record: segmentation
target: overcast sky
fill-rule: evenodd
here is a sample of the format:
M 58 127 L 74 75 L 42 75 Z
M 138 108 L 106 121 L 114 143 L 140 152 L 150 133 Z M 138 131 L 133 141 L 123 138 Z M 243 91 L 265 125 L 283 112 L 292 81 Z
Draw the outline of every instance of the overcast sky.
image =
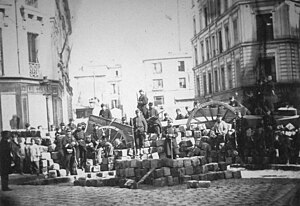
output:
M 177 7 L 177 0 L 80 0 L 70 0 L 71 13 L 73 17 L 73 25 L 72 41 L 73 43 L 70 66 L 70 73 L 72 77 L 82 65 L 93 64 L 111 65 L 118 64 L 122 65 L 124 81 L 125 85 L 128 84 L 128 88 L 138 90 L 139 82 L 135 80 L 143 81 L 139 76 L 139 70 L 142 69 L 142 60 L 155 57 L 162 57 L 169 52 L 177 53 L 179 51 L 178 34 Z M 191 53 L 192 24 L 191 9 L 191 2 L 188 0 L 179 0 L 179 7 L 181 47 L 183 51 Z M 138 85 L 133 85 L 136 81 Z

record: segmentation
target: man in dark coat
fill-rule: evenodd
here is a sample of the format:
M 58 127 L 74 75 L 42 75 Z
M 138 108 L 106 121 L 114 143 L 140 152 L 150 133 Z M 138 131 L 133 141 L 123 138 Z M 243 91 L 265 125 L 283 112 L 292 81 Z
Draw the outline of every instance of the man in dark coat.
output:
M 74 150 L 76 145 L 77 147 L 77 143 L 76 140 L 73 136 L 70 129 L 68 128 L 66 132 L 67 132 L 65 137 L 62 140 L 62 144 L 64 149 L 64 153 L 65 161 L 64 159 L 65 167 L 67 175 L 68 176 L 70 172 L 71 169 L 72 171 L 72 157 L 74 157 Z M 73 158 L 74 161 L 76 161 L 76 158 Z
M 148 132 L 151 133 L 156 133 L 158 137 L 160 137 L 161 131 L 161 123 L 159 118 L 159 114 L 157 110 L 153 107 L 153 103 L 151 101 L 149 104 L 149 109 L 148 109 L 146 118 L 148 125 Z
M 147 123 L 145 119 L 141 114 L 141 112 L 140 110 L 136 110 L 136 117 L 134 118 L 133 119 L 134 135 L 137 152 L 137 155 L 141 154 L 141 148 L 143 147 L 146 134 L 146 132 L 148 128 Z
M 148 99 L 145 94 L 143 90 L 139 90 L 140 96 L 138 99 L 138 103 L 137 107 L 142 113 L 145 118 L 147 114 L 147 109 Z
M 172 124 L 172 120 L 170 119 L 169 118 L 167 127 L 163 128 L 165 129 L 163 132 L 163 136 L 166 138 L 164 143 L 164 147 L 166 154 L 167 158 L 171 158 L 175 159 L 178 157 L 179 153 L 178 145 L 176 139 L 176 138 L 178 134 L 176 130 L 173 126 Z
M 106 107 L 106 105 L 102 103 L 101 106 L 102 109 L 100 111 L 99 116 L 104 118 L 107 119 L 112 119 L 112 115 L 110 110 Z
M 8 186 L 9 174 L 11 170 L 11 160 L 12 162 L 11 153 L 11 132 L 7 131 L 2 131 L 1 134 L 2 138 L 0 142 L 0 171 L 1 175 L 2 191 L 11 191 L 11 190 Z

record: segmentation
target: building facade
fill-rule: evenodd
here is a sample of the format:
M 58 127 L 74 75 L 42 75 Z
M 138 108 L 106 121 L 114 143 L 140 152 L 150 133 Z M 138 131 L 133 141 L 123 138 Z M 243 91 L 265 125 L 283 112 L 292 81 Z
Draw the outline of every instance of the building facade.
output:
M 166 112 L 173 118 L 176 116 L 176 109 L 179 107 L 184 115 L 186 106 L 192 109 L 194 101 L 194 86 L 192 64 L 192 57 L 187 54 L 169 54 L 162 58 L 148 59 L 143 60 L 145 71 L 145 92 L 149 100 L 149 102 L 153 102 L 154 106 L 158 108 L 162 109 Z
M 122 115 L 123 107 L 121 100 L 122 90 L 122 72 L 121 65 L 110 66 L 104 65 L 92 65 L 81 67 L 80 71 L 74 76 L 74 88 L 76 92 L 74 94 L 74 105 L 75 109 L 79 111 L 84 109 L 89 110 L 90 107 L 94 107 L 94 101 L 90 101 L 94 99 L 99 100 L 99 103 L 107 105 L 107 107 L 114 111 L 115 110 L 119 110 L 120 114 L 119 115 L 115 114 L 114 116 L 118 116 Z M 84 116 L 80 115 L 76 118 L 81 118 Z M 89 104 L 93 102 L 93 105 Z
M 273 82 L 276 96 L 274 102 L 278 105 L 289 104 L 299 108 L 300 96 L 300 74 L 299 43 L 300 37 L 299 26 L 300 20 L 299 16 L 300 10 L 300 3 L 295 1 L 285 0 L 264 1 L 260 0 L 253 1 L 245 0 L 193 0 L 192 5 L 194 34 L 192 40 L 194 63 L 193 69 L 195 77 L 195 96 L 200 101 L 205 101 L 210 98 L 227 102 L 230 96 L 235 96 L 248 107 L 251 107 L 252 97 L 256 95 L 263 86 L 267 79 Z
M 72 32 L 70 11 L 69 9 L 68 0 L 55 0 L 51 1 L 43 0 L 4 0 L 0 2 L 0 116 L 0 130 L 24 128 L 25 123 L 29 123 L 34 127 L 41 125 L 45 128 L 51 124 L 58 126 L 61 122 L 65 122 L 72 117 L 72 89 L 69 83 L 69 73 L 68 64 L 71 50 L 69 38 Z

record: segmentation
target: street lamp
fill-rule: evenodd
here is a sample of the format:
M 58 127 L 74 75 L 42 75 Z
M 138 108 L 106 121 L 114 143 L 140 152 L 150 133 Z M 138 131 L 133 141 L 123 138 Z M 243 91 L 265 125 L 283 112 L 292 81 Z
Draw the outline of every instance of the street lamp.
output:
M 46 90 L 44 94 L 42 95 L 46 97 L 46 107 L 47 117 L 47 121 L 48 133 L 50 130 L 50 123 L 49 108 L 49 97 L 51 94 L 49 91 L 49 86 L 50 84 L 48 78 L 47 80 L 47 76 L 44 76 L 42 82 L 41 80 L 40 85 L 46 87 Z

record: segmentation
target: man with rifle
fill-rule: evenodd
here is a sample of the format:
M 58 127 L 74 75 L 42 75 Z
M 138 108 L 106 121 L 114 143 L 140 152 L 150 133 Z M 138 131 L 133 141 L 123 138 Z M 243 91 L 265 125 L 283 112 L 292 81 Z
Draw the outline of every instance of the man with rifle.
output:
M 161 123 L 158 116 L 159 116 L 160 113 L 153 107 L 153 103 L 151 102 L 147 105 L 149 105 L 149 108 L 147 112 L 146 119 L 147 117 L 148 129 L 148 133 L 153 133 L 157 134 L 158 138 L 162 137 L 161 136 L 161 127 L 162 129 Z

